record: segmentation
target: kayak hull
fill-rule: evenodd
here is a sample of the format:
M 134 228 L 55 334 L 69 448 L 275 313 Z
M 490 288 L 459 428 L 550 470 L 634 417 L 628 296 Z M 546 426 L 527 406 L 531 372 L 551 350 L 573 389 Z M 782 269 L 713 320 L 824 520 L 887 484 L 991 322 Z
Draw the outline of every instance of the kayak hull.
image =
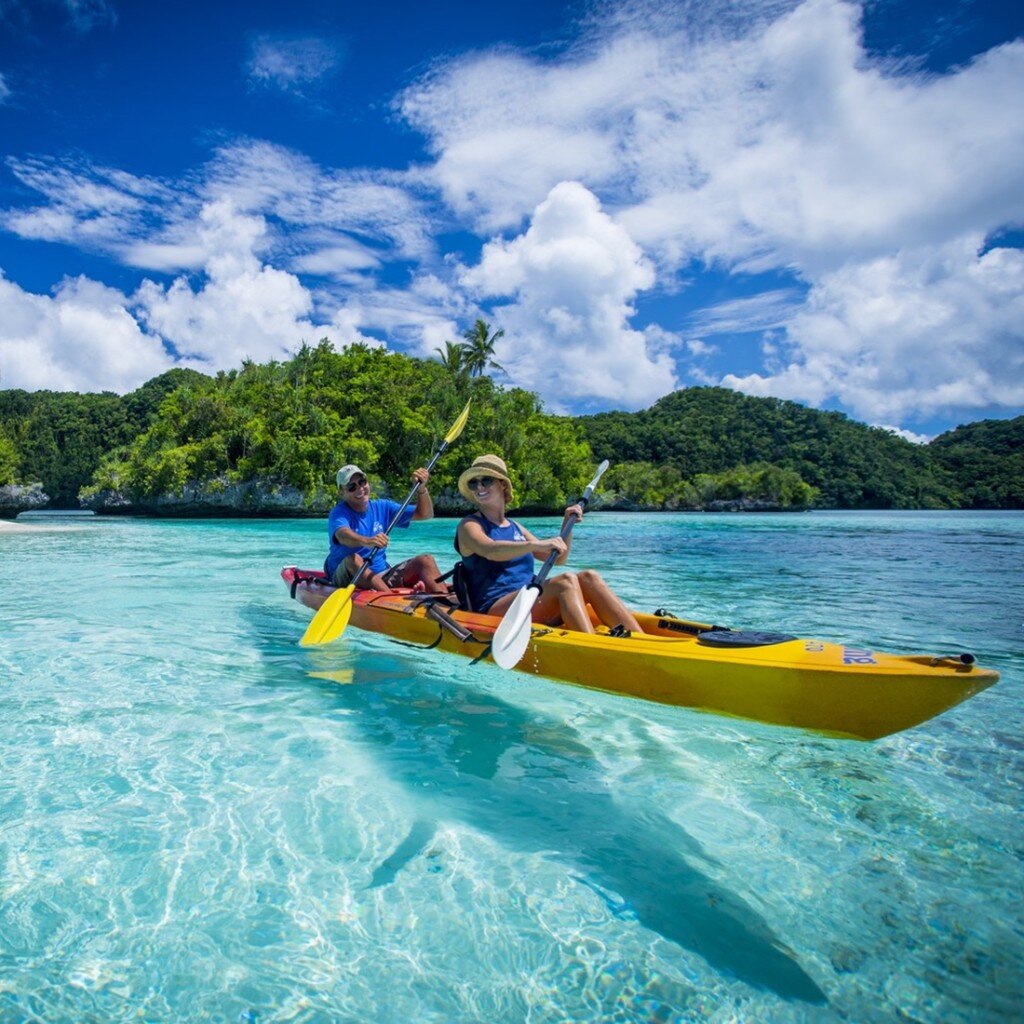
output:
M 952 657 L 887 654 L 813 640 L 782 637 L 778 634 L 746 634 L 663 615 L 636 615 L 645 632 L 640 635 L 614 636 L 602 625 L 594 635 L 537 625 L 532 629 L 529 646 L 517 670 L 616 694 L 838 736 L 871 740 L 910 728 L 945 711 L 997 682 L 998 673 Z M 432 616 L 430 599 L 407 591 L 356 591 L 352 598 L 351 625 L 408 643 L 489 661 L 489 644 L 500 618 L 441 607 L 470 636 L 463 641 Z M 286 567 L 281 576 L 299 601 L 315 611 L 334 590 L 319 574 Z

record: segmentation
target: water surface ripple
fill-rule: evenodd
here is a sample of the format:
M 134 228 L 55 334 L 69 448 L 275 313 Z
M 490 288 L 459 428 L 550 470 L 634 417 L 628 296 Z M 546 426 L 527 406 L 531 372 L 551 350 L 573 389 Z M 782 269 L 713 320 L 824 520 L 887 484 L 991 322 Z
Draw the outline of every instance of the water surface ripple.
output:
M 772 629 L 889 650 L 970 651 L 1003 674 L 999 685 L 927 725 L 868 745 L 618 698 L 413 649 L 350 629 L 335 646 L 306 650 L 296 645 L 309 617 L 277 579 L 281 564 L 318 565 L 325 527 L 316 521 L 162 522 L 105 518 L 0 535 L 0 1021 L 49 1021 L 691 1022 L 994 1022 L 1018 1019 L 1024 1000 L 1022 902 L 1024 515 L 1016 513 L 818 513 L 795 516 L 590 514 L 575 534 L 573 564 L 596 566 L 633 605 L 741 627 Z M 396 556 L 427 549 L 449 566 L 454 522 L 433 521 L 396 536 Z M 535 532 L 555 532 L 557 520 L 534 520 Z

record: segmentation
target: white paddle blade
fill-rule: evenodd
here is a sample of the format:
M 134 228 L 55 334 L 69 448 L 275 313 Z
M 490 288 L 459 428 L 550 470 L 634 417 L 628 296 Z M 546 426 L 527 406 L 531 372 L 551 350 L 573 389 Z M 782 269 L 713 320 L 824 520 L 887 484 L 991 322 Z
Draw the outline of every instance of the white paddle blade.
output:
M 589 500 L 592 495 L 601 477 L 609 467 L 609 460 L 603 460 L 598 467 L 593 478 L 587 486 L 583 495 Z
M 501 621 L 492 639 L 492 658 L 503 669 L 513 668 L 524 655 L 530 639 L 532 622 L 531 617 L 532 609 L 540 593 L 539 589 L 529 586 L 521 590 Z

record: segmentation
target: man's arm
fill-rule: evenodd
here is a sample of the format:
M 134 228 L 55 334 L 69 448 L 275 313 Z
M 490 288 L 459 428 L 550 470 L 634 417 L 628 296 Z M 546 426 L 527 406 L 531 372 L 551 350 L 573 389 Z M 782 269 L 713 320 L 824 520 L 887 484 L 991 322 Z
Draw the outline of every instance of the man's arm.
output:
M 413 521 L 433 519 L 434 511 L 432 499 L 427 489 L 429 474 L 427 470 L 421 467 L 413 472 L 413 481 L 419 481 L 420 485 L 416 498 L 416 507 L 412 517 Z

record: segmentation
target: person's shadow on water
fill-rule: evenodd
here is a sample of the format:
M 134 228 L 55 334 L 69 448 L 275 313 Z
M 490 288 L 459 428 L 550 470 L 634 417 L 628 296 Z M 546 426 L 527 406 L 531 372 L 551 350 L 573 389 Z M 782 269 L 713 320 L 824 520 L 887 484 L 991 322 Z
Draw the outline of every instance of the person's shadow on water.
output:
M 398 658 L 395 672 L 356 667 L 350 685 L 339 687 L 332 680 L 339 656 L 327 650 L 300 651 L 289 618 L 252 606 L 252 638 L 276 650 L 290 683 L 301 670 L 330 703 L 355 713 L 344 719 L 373 753 L 392 782 L 410 790 L 426 811 L 373 872 L 369 887 L 384 887 L 427 848 L 439 823 L 456 820 L 487 834 L 510 850 L 544 853 L 564 864 L 569 875 L 598 894 L 613 911 L 700 955 L 714 968 L 783 998 L 823 1003 L 826 996 L 752 907 L 699 869 L 715 864 L 696 840 L 662 814 L 645 807 L 641 813 L 613 795 L 595 757 L 571 726 L 513 705 L 470 683 L 448 684 L 436 678 L 410 678 L 411 659 Z

